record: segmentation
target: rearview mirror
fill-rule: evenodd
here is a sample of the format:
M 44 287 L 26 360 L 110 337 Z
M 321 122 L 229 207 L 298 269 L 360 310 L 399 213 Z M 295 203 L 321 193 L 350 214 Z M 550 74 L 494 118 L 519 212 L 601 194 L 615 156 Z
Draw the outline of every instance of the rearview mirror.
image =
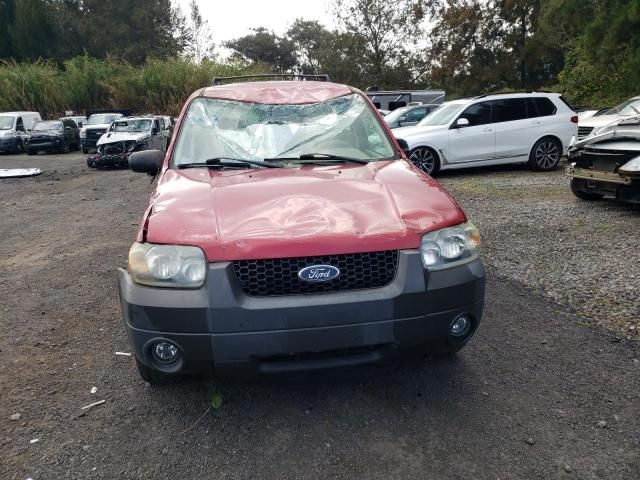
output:
M 146 151 L 135 152 L 131 154 L 128 161 L 130 169 L 135 172 L 142 173 L 146 173 L 150 175 L 155 176 L 160 168 L 164 158 L 164 154 L 158 150 L 144 150 Z
M 470 126 L 470 123 L 468 119 L 464 118 L 459 118 L 456 122 L 456 127 L 461 128 Z

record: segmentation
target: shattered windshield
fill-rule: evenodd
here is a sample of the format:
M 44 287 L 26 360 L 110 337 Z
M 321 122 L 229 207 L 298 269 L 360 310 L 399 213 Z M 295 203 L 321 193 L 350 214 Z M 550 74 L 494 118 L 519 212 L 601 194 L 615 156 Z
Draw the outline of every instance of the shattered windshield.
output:
M 14 121 L 14 117 L 6 116 L 0 116 L 0 130 L 8 130 L 13 128 Z
M 62 130 L 63 126 L 62 122 L 58 121 L 43 121 L 37 123 L 33 126 L 32 131 L 37 131 L 58 130 Z
M 114 122 L 111 128 L 111 131 L 120 132 L 146 132 L 150 130 L 152 121 L 149 119 L 136 119 L 134 120 L 126 120 L 118 121 Z
M 109 124 L 121 116 L 117 114 L 95 114 L 90 116 L 87 122 L 87 125 L 92 125 Z
M 377 160 L 395 158 L 395 151 L 368 104 L 360 95 L 351 94 L 320 103 L 275 105 L 241 102 L 207 98 L 197 98 L 191 104 L 184 120 L 174 154 L 174 164 L 178 166 L 223 157 L 244 160 L 276 159 L 280 157 L 292 158 L 317 153 L 327 155 L 349 157 L 361 160 Z
M 609 110 L 606 115 L 618 114 L 627 115 L 631 115 L 640 114 L 640 98 L 633 98 L 628 100 Z

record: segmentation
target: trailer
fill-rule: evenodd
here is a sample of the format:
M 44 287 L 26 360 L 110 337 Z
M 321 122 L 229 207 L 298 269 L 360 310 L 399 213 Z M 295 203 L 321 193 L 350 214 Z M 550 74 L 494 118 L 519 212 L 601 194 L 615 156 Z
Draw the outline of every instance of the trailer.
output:
M 405 106 L 419 104 L 442 104 L 445 99 L 445 90 L 395 90 L 383 91 L 375 89 L 375 87 L 370 87 L 365 90 L 367 95 L 378 109 L 387 110 L 391 111 Z

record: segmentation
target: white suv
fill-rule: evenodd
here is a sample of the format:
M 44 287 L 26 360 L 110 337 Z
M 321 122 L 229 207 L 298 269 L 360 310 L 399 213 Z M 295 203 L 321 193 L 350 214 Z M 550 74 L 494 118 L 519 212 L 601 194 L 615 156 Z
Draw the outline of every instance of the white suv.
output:
M 393 133 L 414 164 L 428 174 L 433 174 L 440 170 L 514 163 L 527 163 L 533 168 L 539 170 L 550 170 L 556 168 L 562 155 L 566 154 L 572 138 L 577 136 L 578 117 L 557 93 L 511 93 L 479 96 L 471 99 L 462 99 L 444 103 L 441 107 L 426 117 L 417 126 L 394 129 Z

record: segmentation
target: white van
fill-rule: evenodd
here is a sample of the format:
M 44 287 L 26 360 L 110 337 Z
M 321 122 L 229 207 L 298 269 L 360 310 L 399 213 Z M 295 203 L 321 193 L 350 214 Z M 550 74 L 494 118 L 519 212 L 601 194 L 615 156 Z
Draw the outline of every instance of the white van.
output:
M 0 112 L 0 152 L 6 151 L 16 153 L 21 153 L 24 149 L 24 138 L 31 130 L 36 122 L 42 121 L 39 112 Z

